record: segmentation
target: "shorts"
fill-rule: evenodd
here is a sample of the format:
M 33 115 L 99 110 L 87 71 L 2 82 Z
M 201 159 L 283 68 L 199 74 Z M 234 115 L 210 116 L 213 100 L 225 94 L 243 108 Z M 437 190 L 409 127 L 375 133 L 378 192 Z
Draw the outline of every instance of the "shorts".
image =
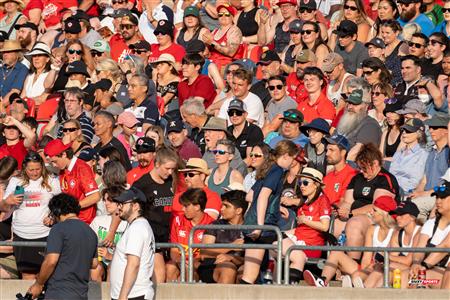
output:
M 268 234 L 270 235 L 260 236 L 259 237 L 259 238 L 255 240 L 254 240 L 247 236 L 244 236 L 244 243 L 247 244 L 271 244 L 277 240 L 277 236 L 273 234 Z
M 39 273 L 41 265 L 44 259 L 44 255 L 39 254 L 41 253 L 45 253 L 45 247 L 18 247 L 14 246 L 13 249 L 16 260 L 17 268 L 20 273 L 26 273 L 35 274 Z M 15 234 L 13 234 L 13 241 L 36 242 L 47 242 L 47 237 L 35 239 L 26 239 L 22 238 Z
M 294 234 L 286 233 L 287 232 L 283 233 L 283 238 L 288 238 L 296 245 L 306 246 L 306 243 L 302 240 L 298 240 L 296 236 Z M 320 258 L 322 253 L 322 251 L 318 250 L 302 250 L 308 258 Z
M 216 267 L 215 260 L 215 258 L 205 258 L 198 267 L 197 272 L 199 276 L 201 281 L 204 283 L 216 283 L 214 279 L 213 278 L 213 273 Z

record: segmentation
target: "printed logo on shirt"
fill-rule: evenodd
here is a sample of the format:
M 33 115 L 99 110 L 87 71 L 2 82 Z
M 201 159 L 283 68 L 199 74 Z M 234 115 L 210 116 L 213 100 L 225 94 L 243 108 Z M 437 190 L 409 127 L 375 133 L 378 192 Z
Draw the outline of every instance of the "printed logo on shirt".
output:
M 43 18 L 45 19 L 53 15 L 57 15 L 58 8 L 59 7 L 53 4 L 54 3 L 50 3 L 46 5 L 43 10 L 42 13 Z
M 40 207 L 41 205 L 42 193 L 40 192 L 34 192 L 28 193 L 28 192 L 24 194 L 23 205 L 24 203 L 25 207 Z
M 186 231 L 182 230 L 179 230 L 179 236 L 182 237 L 186 237 Z
M 124 49 L 118 58 L 118 62 L 121 63 L 123 63 L 125 59 L 127 59 L 130 54 L 131 54 L 131 50 L 129 49 Z
M 69 186 L 72 188 L 74 188 L 76 184 L 75 180 L 73 179 L 71 179 L 69 183 Z
M 369 195 L 369 194 L 371 190 L 371 188 L 369 187 L 364 187 L 362 191 L 362 195 L 365 196 Z
M 155 207 L 162 206 L 172 206 L 172 201 L 173 197 L 162 197 L 164 198 L 159 198 L 154 200 L 154 205 Z
M 153 190 L 153 194 L 155 195 L 159 194 L 157 192 L 157 190 Z
M 290 188 L 288 188 L 283 190 L 281 195 L 283 196 L 281 197 L 286 197 L 293 198 L 295 197 L 295 193 L 294 189 Z
M 246 147 L 247 145 L 247 140 L 243 140 L 243 142 L 242 140 L 240 146 L 242 147 Z
M 340 187 L 340 183 L 335 183 L 334 186 L 334 191 L 337 192 L 338 192 Z

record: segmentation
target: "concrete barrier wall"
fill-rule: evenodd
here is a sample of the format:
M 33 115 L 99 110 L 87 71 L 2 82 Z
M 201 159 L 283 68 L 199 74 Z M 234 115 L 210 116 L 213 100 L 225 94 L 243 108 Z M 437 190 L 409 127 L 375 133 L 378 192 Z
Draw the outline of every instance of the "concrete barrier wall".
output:
M 446 290 L 431 290 L 427 289 L 411 290 L 377 289 L 326 288 L 319 288 L 299 286 L 275 286 L 265 285 L 261 286 L 239 285 L 218 285 L 196 284 L 161 284 L 156 289 L 156 300 L 166 300 L 173 299 L 180 300 L 187 299 L 191 300 L 202 299 L 214 300 L 223 299 L 265 299 L 269 300 L 288 299 L 325 299 L 342 300 L 379 299 L 432 300 L 450 300 L 450 291 Z M 32 283 L 31 281 L 9 280 L 0 280 L 0 299 L 10 300 L 16 300 L 15 295 L 19 292 L 24 294 L 28 288 Z M 110 299 L 109 292 L 109 284 L 105 283 L 101 284 L 91 283 L 89 291 L 89 299 Z

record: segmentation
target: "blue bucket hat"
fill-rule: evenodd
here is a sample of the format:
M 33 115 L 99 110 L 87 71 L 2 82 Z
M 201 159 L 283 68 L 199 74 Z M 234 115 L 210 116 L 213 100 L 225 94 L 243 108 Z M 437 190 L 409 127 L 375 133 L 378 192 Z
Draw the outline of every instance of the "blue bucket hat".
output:
M 330 126 L 328 123 L 328 122 L 321 118 L 317 118 L 313 120 L 308 124 L 304 125 L 300 127 L 301 132 L 307 136 L 309 136 L 308 132 L 306 132 L 310 129 L 313 129 L 328 135 L 330 130 Z

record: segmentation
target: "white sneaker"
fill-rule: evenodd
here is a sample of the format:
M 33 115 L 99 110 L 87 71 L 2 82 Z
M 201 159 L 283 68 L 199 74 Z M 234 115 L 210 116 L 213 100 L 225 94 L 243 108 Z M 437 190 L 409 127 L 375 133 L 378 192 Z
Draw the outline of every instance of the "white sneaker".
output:
M 342 278 L 342 287 L 347 288 L 353 288 L 352 280 L 350 275 L 343 275 Z
M 355 288 L 364 288 L 364 284 L 362 279 L 359 277 L 358 277 L 354 279 L 353 282 Z
M 306 283 L 311 286 L 322 287 L 328 287 L 328 283 L 325 282 L 322 278 L 315 275 L 311 272 L 309 270 L 305 270 L 303 273 L 303 277 Z

